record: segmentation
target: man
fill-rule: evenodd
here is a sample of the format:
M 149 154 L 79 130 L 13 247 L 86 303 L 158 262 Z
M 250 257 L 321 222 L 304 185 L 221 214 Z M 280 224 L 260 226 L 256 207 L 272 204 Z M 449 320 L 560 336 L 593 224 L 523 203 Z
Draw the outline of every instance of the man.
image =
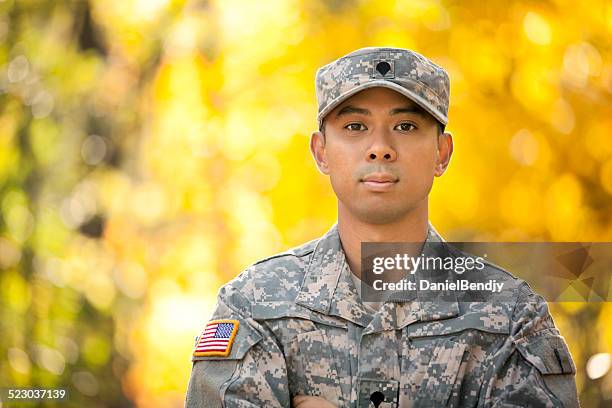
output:
M 321 238 L 255 263 L 220 290 L 216 310 L 196 344 L 186 403 L 187 407 L 486 407 L 578 407 L 574 376 L 575 368 L 567 347 L 554 324 L 545 301 L 524 282 L 489 264 L 482 273 L 505 283 L 512 301 L 501 302 L 492 293 L 479 302 L 470 302 L 461 292 L 439 302 L 423 301 L 422 293 L 379 302 L 365 302 L 361 296 L 361 242 L 393 242 L 434 243 L 443 241 L 428 221 L 428 196 L 434 180 L 445 172 L 454 149 L 451 135 L 445 131 L 449 101 L 449 80 L 445 70 L 413 51 L 395 48 L 362 48 L 319 69 L 316 78 L 319 130 L 312 134 L 310 148 L 319 170 L 329 177 L 338 201 L 338 223 Z

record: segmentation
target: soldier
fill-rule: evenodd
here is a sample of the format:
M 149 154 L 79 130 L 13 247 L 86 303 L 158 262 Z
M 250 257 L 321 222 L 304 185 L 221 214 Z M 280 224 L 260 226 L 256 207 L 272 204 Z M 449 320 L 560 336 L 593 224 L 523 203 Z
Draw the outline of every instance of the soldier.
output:
M 439 302 L 424 301 L 417 289 L 413 297 L 388 298 L 383 302 L 365 302 L 361 295 L 360 242 L 401 242 L 430 243 L 444 242 L 428 221 L 428 196 L 434 180 L 445 172 L 453 151 L 452 136 L 446 131 L 450 81 L 445 70 L 414 51 L 387 47 L 359 49 L 319 69 L 316 76 L 319 130 L 311 135 L 310 148 L 319 171 L 328 176 L 338 200 L 338 222 L 323 237 L 257 262 L 220 289 L 214 314 L 196 343 L 186 401 L 186 407 L 525 407 L 579 407 L 575 382 L 575 367 L 567 346 L 554 323 L 544 299 L 533 292 L 527 283 L 488 263 L 481 274 L 504 284 L 510 300 L 501 301 L 494 292 L 474 303 L 458 292 Z

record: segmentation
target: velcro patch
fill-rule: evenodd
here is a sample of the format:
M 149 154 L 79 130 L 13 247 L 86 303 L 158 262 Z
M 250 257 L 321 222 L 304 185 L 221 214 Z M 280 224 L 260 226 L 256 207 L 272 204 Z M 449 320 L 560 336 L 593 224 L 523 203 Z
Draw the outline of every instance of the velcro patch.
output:
M 227 357 L 230 353 L 233 342 L 239 327 L 239 321 L 235 320 L 213 320 L 208 323 L 198 340 L 194 349 L 193 356 L 214 356 Z

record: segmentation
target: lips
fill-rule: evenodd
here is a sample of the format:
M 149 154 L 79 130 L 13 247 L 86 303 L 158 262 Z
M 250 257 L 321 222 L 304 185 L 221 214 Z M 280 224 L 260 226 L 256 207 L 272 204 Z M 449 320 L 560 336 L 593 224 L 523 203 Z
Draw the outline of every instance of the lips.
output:
M 382 183 L 394 183 L 398 181 L 397 177 L 392 176 L 391 174 L 383 173 L 373 173 L 362 178 L 361 182 Z
M 399 178 L 387 173 L 373 173 L 366 176 L 361 179 L 361 184 L 369 191 L 376 193 L 382 193 L 393 190 Z

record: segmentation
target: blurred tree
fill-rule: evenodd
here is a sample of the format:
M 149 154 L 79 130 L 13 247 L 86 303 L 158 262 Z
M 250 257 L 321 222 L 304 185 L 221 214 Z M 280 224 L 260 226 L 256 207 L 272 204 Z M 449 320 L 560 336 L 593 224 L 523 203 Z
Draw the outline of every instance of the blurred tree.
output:
M 449 172 L 435 183 L 430 218 L 448 240 L 515 241 L 612 241 L 612 119 L 611 4 L 598 0 L 578 8 L 567 0 L 494 2 L 417 0 L 392 2 L 271 0 L 266 2 L 157 0 L 26 1 L 0 1 L 0 334 L 0 385 L 67 386 L 72 392 L 67 406 L 181 406 L 190 368 L 189 357 L 193 341 L 214 306 L 216 290 L 252 261 L 320 235 L 335 220 L 335 199 L 326 179 L 316 172 L 307 149 L 308 135 L 315 127 L 314 73 L 318 67 L 358 47 L 388 44 L 417 50 L 445 67 L 451 75 L 450 130 L 455 137 L 455 154 Z M 591 380 L 586 373 L 587 360 L 596 353 L 612 351 L 612 334 L 608 304 L 551 304 L 551 309 L 576 358 L 583 406 L 606 406 L 612 398 L 612 374 Z

